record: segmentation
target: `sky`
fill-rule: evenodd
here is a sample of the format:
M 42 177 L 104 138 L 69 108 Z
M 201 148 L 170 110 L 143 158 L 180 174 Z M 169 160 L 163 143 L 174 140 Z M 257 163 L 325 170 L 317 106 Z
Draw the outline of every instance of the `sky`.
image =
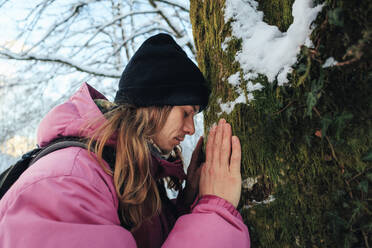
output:
M 17 15 L 22 15 L 23 12 L 20 10 L 16 10 L 15 8 L 11 11 L 7 9 L 0 8 L 0 29 L 3 35 L 0 36 L 0 43 L 1 45 L 9 43 L 15 43 L 16 36 L 15 27 L 15 20 Z M 5 60 L 0 60 L 0 76 L 10 77 L 16 70 L 16 65 L 13 61 Z M 8 166 L 16 161 L 16 157 L 8 154 L 3 154 L 0 150 L 0 173 Z
M 22 11 L 15 8 L 11 11 L 7 9 L 0 8 L 0 30 L 2 30 L 2 34 L 4 34 L 0 36 L 0 44 L 2 45 L 4 44 L 15 43 L 16 36 L 15 27 L 15 20 L 17 15 L 22 15 Z M 8 61 L 0 60 L 0 75 L 4 75 L 9 76 L 13 73 L 15 72 L 15 64 L 10 61 Z

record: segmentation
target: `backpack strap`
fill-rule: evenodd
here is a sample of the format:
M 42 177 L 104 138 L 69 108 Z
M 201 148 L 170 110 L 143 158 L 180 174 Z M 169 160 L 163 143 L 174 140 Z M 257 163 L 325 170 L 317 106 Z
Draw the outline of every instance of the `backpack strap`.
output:
M 54 141 L 54 143 L 49 145 L 44 148 L 41 148 L 41 151 L 35 155 L 35 156 L 31 161 L 29 165 L 30 166 L 42 157 L 52 152 L 69 147 L 80 147 L 85 149 L 88 150 L 88 148 L 86 142 L 85 142 L 79 138 L 74 137 L 70 137 L 66 139 L 68 140 L 58 140 Z M 103 152 L 102 156 L 103 160 L 107 162 L 112 170 L 114 170 L 115 160 L 116 153 L 114 148 L 113 147 L 105 146 L 103 150 Z
M 40 148 L 40 147 L 34 149 L 27 153 L 23 155 L 21 159 L 0 174 L 0 200 L 8 190 L 15 182 L 19 178 L 23 172 L 38 160 L 44 156 L 57 150 L 63 149 L 69 147 L 80 147 L 86 149 L 88 149 L 86 142 L 80 138 L 76 137 L 67 137 L 60 139 L 58 139 L 49 144 L 45 147 Z M 115 148 L 107 146 L 105 146 L 103 152 L 102 156 L 104 160 L 108 163 L 111 169 L 114 170 L 116 152 L 115 154 Z
M 34 163 L 39 159 L 44 156 L 54 151 L 62 149 L 69 147 L 80 147 L 86 149 L 87 149 L 87 145 L 84 142 L 76 140 L 65 140 L 63 141 L 59 141 L 46 147 L 39 152 L 31 161 L 29 165 L 30 166 Z
M 14 164 L 10 166 L 10 167 L 0 174 L 0 200 L 3 196 L 13 184 L 19 177 L 29 166 L 30 161 L 40 152 L 41 148 L 36 148 L 32 150 L 23 155 L 20 160 L 19 160 Z

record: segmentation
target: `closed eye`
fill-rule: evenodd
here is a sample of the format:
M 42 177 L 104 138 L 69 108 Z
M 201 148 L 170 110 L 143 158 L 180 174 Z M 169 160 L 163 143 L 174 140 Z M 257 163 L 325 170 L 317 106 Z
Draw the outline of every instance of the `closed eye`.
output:
M 194 114 L 198 112 L 195 112 L 195 111 L 195 107 L 193 105 L 192 108 L 184 108 L 184 118 L 186 118 L 190 116 L 194 116 Z

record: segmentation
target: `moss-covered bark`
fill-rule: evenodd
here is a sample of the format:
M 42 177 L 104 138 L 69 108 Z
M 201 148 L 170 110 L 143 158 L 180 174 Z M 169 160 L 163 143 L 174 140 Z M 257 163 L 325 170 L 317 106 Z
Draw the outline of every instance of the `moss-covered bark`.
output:
M 248 180 L 244 183 L 242 198 L 239 208 L 250 231 L 253 247 L 368 247 L 372 245 L 371 185 L 372 181 L 371 161 L 372 73 L 371 58 L 372 24 L 369 19 L 372 14 L 372 1 L 327 0 L 314 2 L 326 4 L 316 20 L 317 26 L 311 36 L 315 48 L 303 48 L 291 75 L 289 84 L 280 87 L 275 83 L 270 85 L 264 76 L 260 77 L 258 81 L 266 87 L 262 91 L 254 92 L 255 100 L 248 104 L 238 104 L 230 115 L 216 116 L 220 109 L 218 98 L 227 101 L 235 99 L 237 95 L 227 81 L 229 76 L 242 70 L 234 58 L 241 46 L 241 41 L 235 38 L 230 41 L 226 50 L 222 50 L 221 45 L 225 39 L 231 35 L 230 24 L 224 22 L 223 15 L 225 0 L 191 0 L 191 18 L 199 65 L 211 86 L 212 94 L 209 107 L 205 112 L 205 124 L 207 128 L 221 117 L 225 118 L 232 124 L 233 132 L 240 137 L 243 151 L 242 173 L 243 179 L 257 179 L 252 187 L 248 187 Z M 264 12 L 266 22 L 276 25 L 284 32 L 292 22 L 291 9 L 294 0 L 259 0 L 260 9 Z M 340 61 L 338 65 L 326 69 L 321 66 L 331 56 Z M 267 204 L 253 204 L 270 198 L 274 196 L 275 200 Z

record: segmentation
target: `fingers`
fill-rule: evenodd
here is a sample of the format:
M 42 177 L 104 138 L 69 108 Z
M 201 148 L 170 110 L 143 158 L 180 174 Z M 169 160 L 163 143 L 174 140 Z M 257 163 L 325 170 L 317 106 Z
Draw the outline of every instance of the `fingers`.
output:
M 222 142 L 221 151 L 220 157 L 221 165 L 228 166 L 230 161 L 231 149 L 231 137 L 232 133 L 230 124 L 227 123 L 223 125 L 223 138 Z M 227 167 L 226 169 L 228 169 Z
M 237 136 L 233 136 L 231 140 L 232 140 L 232 151 L 230 165 L 230 172 L 237 175 L 240 174 L 241 160 L 241 147 L 239 139 Z
M 236 173 L 240 173 L 241 155 L 241 148 L 239 140 L 236 136 L 232 137 L 232 132 L 230 124 L 226 123 L 226 120 L 220 119 L 217 128 L 216 126 L 212 127 L 209 134 L 207 143 L 206 148 L 206 163 L 209 164 L 220 167 L 226 167 L 226 169 L 230 169 Z
M 221 148 L 222 141 L 223 137 L 224 125 L 226 122 L 224 119 L 220 119 L 217 128 L 216 133 L 214 138 L 213 151 L 213 158 L 212 163 L 216 165 L 217 166 L 221 166 L 220 160 Z

